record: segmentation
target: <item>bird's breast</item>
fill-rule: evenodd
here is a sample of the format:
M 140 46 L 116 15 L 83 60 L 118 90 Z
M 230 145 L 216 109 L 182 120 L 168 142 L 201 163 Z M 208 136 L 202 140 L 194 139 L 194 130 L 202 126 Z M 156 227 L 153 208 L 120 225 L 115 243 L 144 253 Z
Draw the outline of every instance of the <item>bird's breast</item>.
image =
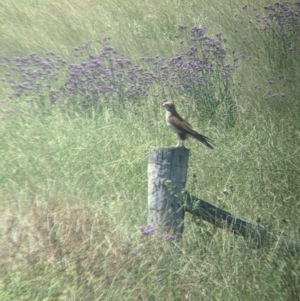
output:
M 180 133 L 183 131 L 180 129 L 181 128 L 177 126 L 173 123 L 167 122 L 167 125 L 176 133 Z

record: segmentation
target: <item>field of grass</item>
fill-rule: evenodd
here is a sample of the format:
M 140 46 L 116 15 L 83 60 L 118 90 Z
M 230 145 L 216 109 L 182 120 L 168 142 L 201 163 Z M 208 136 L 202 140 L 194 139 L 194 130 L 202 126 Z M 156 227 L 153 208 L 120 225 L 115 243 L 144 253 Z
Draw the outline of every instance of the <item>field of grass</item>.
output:
M 0 6 L 0 228 L 0 300 L 275 300 L 300 300 L 300 255 L 276 243 L 258 249 L 254 242 L 237 237 L 186 214 L 184 235 L 181 242 L 159 240 L 141 233 L 139 227 L 147 224 L 147 162 L 150 148 L 166 147 L 177 144 L 176 136 L 166 127 L 161 101 L 172 97 L 181 113 L 199 132 L 214 140 L 215 149 L 211 151 L 192 139 L 185 143 L 191 150 L 186 189 L 193 194 L 240 217 L 260 223 L 279 237 L 286 236 L 295 241 L 300 240 L 300 94 L 299 89 L 300 71 L 300 3 L 284 2 L 224 0 L 203 1 L 181 0 L 172 1 L 102 0 L 26 0 L 2 0 Z M 181 63 L 197 63 L 198 57 L 205 69 L 198 73 L 194 70 L 187 79 Z M 190 55 L 194 44 L 199 48 Z M 103 65 L 98 59 L 99 52 Z

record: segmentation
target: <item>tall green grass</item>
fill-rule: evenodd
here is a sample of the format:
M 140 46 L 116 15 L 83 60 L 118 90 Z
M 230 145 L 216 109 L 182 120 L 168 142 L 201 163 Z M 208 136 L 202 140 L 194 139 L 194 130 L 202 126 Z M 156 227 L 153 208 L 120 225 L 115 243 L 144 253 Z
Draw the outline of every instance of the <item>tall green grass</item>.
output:
M 118 103 L 97 105 L 82 109 L 71 101 L 52 104 L 34 94 L 11 99 L 6 96 L 10 90 L 9 82 L 1 83 L 0 126 L 0 196 L 1 200 L 0 245 L 0 300 L 230 300 L 299 300 L 299 254 L 294 254 L 276 244 L 258 250 L 254 244 L 186 215 L 184 237 L 181 243 L 158 241 L 153 237 L 140 235 L 138 227 L 147 223 L 147 163 L 149 150 L 154 147 L 162 147 L 176 144 L 176 137 L 166 128 L 157 88 L 147 98 L 125 103 L 122 107 Z M 24 56 L 34 52 L 41 55 L 50 50 L 62 56 L 70 63 L 78 61 L 72 48 L 89 40 L 95 40 L 105 35 L 111 37 L 113 46 L 127 58 L 137 62 L 145 55 L 172 56 L 180 50 L 180 45 L 175 37 L 177 24 L 205 26 L 211 36 L 220 31 L 227 40 L 227 54 L 240 57 L 234 76 L 234 99 L 237 110 L 235 127 L 229 128 L 221 121 L 201 119 L 204 113 L 188 106 L 185 97 L 178 95 L 174 98 L 179 112 L 198 130 L 215 141 L 216 148 L 212 152 L 191 139 L 187 144 L 191 151 L 187 188 L 192 193 L 239 216 L 252 220 L 260 219 L 262 224 L 279 236 L 286 235 L 295 240 L 299 240 L 299 70 L 299 61 L 294 52 L 287 52 L 278 46 L 273 47 L 274 36 L 257 29 L 256 14 L 264 15 L 267 1 L 249 2 L 246 8 L 238 1 L 147 1 L 82 1 L 78 0 L 48 1 L 1 1 L 0 55 Z M 290 43 L 299 50 L 299 42 L 294 36 Z M 5 76 L 6 70 L 1 69 L 1 77 Z

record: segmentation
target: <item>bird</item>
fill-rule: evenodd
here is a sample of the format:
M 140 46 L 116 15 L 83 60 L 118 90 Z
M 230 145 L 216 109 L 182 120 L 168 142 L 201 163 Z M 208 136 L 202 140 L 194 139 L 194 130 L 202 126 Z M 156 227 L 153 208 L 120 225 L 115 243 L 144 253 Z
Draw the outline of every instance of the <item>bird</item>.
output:
M 175 147 L 184 147 L 184 140 L 186 140 L 189 136 L 199 141 L 208 147 L 208 148 L 213 149 L 212 145 L 213 141 L 207 137 L 195 131 L 190 124 L 179 115 L 176 110 L 174 102 L 170 100 L 162 102 L 162 106 L 166 109 L 166 121 L 168 126 L 176 133 L 177 133 L 178 139 L 178 143 Z

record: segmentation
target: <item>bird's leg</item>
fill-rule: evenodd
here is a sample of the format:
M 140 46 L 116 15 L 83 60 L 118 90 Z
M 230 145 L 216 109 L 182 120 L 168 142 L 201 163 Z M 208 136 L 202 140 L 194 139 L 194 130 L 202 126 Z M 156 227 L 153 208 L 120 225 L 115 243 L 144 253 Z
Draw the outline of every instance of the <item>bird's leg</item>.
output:
M 177 147 L 184 147 L 184 145 L 183 140 L 179 139 L 178 138 L 178 142 L 176 146 Z

